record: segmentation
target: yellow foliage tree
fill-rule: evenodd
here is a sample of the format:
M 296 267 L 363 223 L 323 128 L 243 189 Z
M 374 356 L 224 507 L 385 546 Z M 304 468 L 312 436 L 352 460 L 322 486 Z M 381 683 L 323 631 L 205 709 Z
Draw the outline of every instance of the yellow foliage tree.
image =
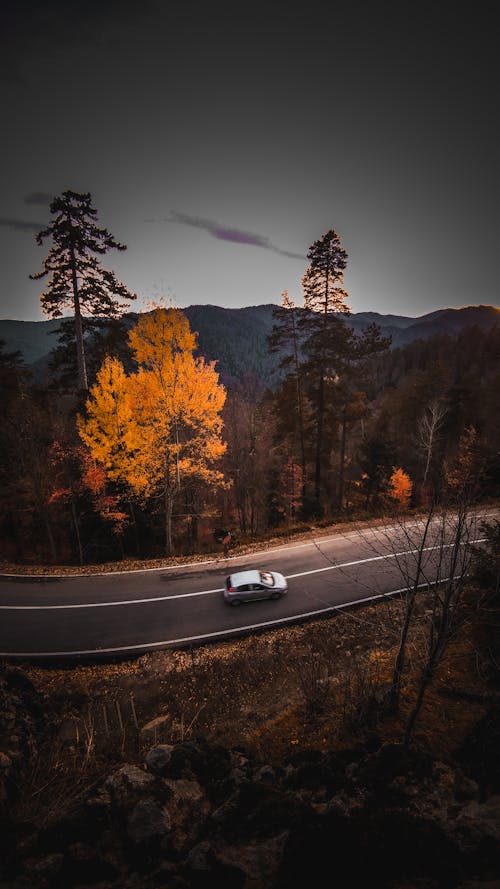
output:
M 107 357 L 104 361 L 96 377 L 96 382 L 90 390 L 90 397 L 87 403 L 87 417 L 85 421 L 80 415 L 77 420 L 80 437 L 90 449 L 95 460 L 102 465 L 109 479 L 115 481 L 125 478 L 128 473 L 132 457 L 128 443 L 130 437 L 133 420 L 129 380 L 120 361 L 116 358 Z
M 91 450 L 95 458 L 106 466 L 109 477 L 122 479 L 139 498 L 162 497 L 165 511 L 165 547 L 167 555 L 172 553 L 172 518 L 174 503 L 185 480 L 196 477 L 212 487 L 224 483 L 223 474 L 215 468 L 226 447 L 222 440 L 222 421 L 220 415 L 226 396 L 224 387 L 219 383 L 214 363 L 192 356 L 197 342 L 185 315 L 178 309 L 159 308 L 141 318 L 128 337 L 139 369 L 126 378 L 123 388 L 117 369 L 113 378 L 107 373 L 98 378 L 87 404 L 87 419 L 79 422 L 80 435 Z M 127 431 L 122 435 L 119 423 L 114 427 L 108 419 L 114 400 L 122 401 L 121 409 L 129 418 Z M 107 434 L 114 439 L 106 448 L 102 440 Z
M 400 508 L 407 508 L 410 503 L 412 491 L 412 483 L 408 474 L 401 468 L 396 468 L 392 474 L 389 483 L 389 494 L 392 500 L 396 502 Z
M 174 369 L 173 360 L 180 355 L 187 353 L 192 354 L 196 347 L 196 334 L 191 331 L 188 320 L 181 310 L 173 308 L 166 309 L 158 307 L 154 311 L 141 316 L 137 325 L 129 332 L 129 341 L 137 363 L 144 368 L 153 372 L 159 377 L 172 375 Z

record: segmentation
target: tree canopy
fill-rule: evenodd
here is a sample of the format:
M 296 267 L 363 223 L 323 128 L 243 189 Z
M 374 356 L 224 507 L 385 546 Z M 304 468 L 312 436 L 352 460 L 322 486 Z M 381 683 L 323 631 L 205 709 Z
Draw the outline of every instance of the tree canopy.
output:
M 74 311 L 76 344 L 78 361 L 78 388 L 84 391 L 88 389 L 82 321 L 82 313 L 97 316 L 115 317 L 128 305 L 119 299 L 134 300 L 135 296 L 123 283 L 119 282 L 113 272 L 102 268 L 97 257 L 104 254 L 113 248 L 122 251 L 127 247 L 118 242 L 109 231 L 96 225 L 97 211 L 92 205 L 91 194 L 66 191 L 50 203 L 50 212 L 53 218 L 50 224 L 35 237 L 40 246 L 48 236 L 53 240 L 40 272 L 29 276 L 35 280 L 51 275 L 48 284 L 40 298 L 44 313 L 53 317 L 60 317 L 66 307 Z
M 223 482 L 223 475 L 217 468 L 217 462 L 225 451 L 220 413 L 225 402 L 225 390 L 219 383 L 214 364 L 193 355 L 197 340 L 181 310 L 161 308 L 141 317 L 136 327 L 128 334 L 137 365 L 137 371 L 127 376 L 119 360 L 111 357 L 104 362 L 87 402 L 87 418 L 79 418 L 79 435 L 105 469 L 110 479 L 124 482 L 134 495 L 143 499 L 160 496 L 163 500 L 165 513 L 165 547 L 168 554 L 172 551 L 171 521 L 174 502 L 187 480 L 195 477 L 204 485 L 217 486 Z

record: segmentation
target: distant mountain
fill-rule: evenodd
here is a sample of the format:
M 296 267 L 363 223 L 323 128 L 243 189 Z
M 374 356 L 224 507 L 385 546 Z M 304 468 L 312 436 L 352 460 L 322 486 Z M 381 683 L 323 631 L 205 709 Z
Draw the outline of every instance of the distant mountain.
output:
M 357 332 L 361 332 L 369 323 L 375 323 L 379 325 L 384 336 L 392 335 L 392 349 L 402 347 L 418 339 L 428 339 L 436 334 L 455 336 L 464 328 L 476 326 L 482 328 L 488 328 L 500 323 L 500 309 L 492 306 L 479 305 L 465 307 L 457 309 L 451 308 L 443 309 L 415 318 L 391 315 L 382 315 L 375 312 L 356 313 L 350 316 L 348 322 Z
M 40 359 L 44 358 L 59 344 L 56 332 L 60 325 L 61 319 L 53 319 L 45 321 L 34 322 L 11 320 L 0 320 L 0 341 L 4 342 L 6 352 L 20 352 L 26 364 L 31 365 Z
M 201 353 L 209 360 L 217 359 L 217 369 L 220 373 L 222 381 L 227 382 L 233 379 L 241 379 L 245 373 L 254 374 L 271 386 L 276 379 L 276 356 L 269 354 L 267 338 L 272 329 L 274 322 L 272 313 L 275 305 L 265 305 L 235 309 L 230 309 L 209 305 L 193 305 L 183 310 L 190 323 L 191 329 L 198 332 L 198 346 Z
M 193 305 L 183 309 L 193 330 L 197 332 L 199 351 L 209 360 L 217 360 L 217 367 L 222 381 L 227 383 L 242 378 L 245 373 L 255 374 L 267 385 L 272 386 L 278 379 L 276 356 L 270 354 L 267 347 L 267 336 L 272 331 L 274 303 L 235 309 L 225 308 L 212 305 Z M 418 339 L 428 339 L 437 334 L 454 336 L 467 327 L 489 328 L 500 323 L 500 309 L 492 306 L 478 305 L 457 309 L 449 308 L 436 311 L 416 318 L 373 312 L 354 313 L 345 320 L 359 334 L 370 324 L 375 323 L 380 327 L 383 335 L 392 337 L 392 349 L 402 347 Z M 57 344 L 56 331 L 60 323 L 59 318 L 46 321 L 30 322 L 0 319 L 0 341 L 4 341 L 6 352 L 19 351 L 37 376 L 46 369 L 49 353 Z M 124 318 L 126 325 L 130 327 L 136 323 L 138 315 L 130 312 Z

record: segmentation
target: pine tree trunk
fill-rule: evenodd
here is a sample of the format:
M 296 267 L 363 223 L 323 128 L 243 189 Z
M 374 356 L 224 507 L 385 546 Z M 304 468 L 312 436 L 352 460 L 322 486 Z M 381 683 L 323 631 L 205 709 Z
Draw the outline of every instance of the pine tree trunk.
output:
M 293 329 L 293 344 L 296 382 L 297 400 L 297 404 L 299 423 L 299 430 L 302 476 L 302 487 L 301 496 L 303 509 L 306 498 L 306 467 L 305 444 L 304 423 L 303 404 L 300 365 L 296 330 L 294 322 Z
M 318 398 L 318 408 L 317 431 L 316 449 L 315 470 L 315 497 L 319 511 L 321 486 L 321 457 L 323 430 L 324 408 L 324 379 L 322 371 L 319 385 Z
M 343 510 L 344 492 L 344 481 L 345 457 L 347 433 L 347 422 L 345 414 L 342 419 L 341 432 L 341 438 L 339 462 L 339 479 L 338 483 L 337 506 L 339 510 Z
M 78 289 L 78 283 L 76 267 L 76 262 L 73 245 L 71 244 L 70 249 L 72 282 L 73 290 L 73 297 L 75 320 L 75 334 L 77 355 L 78 377 L 78 385 L 81 392 L 88 392 L 88 384 L 85 355 L 84 346 L 82 318 Z

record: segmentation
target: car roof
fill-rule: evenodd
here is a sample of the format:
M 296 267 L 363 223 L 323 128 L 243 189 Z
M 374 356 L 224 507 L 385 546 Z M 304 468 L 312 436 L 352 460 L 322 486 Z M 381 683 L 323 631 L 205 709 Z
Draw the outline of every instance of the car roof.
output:
M 260 570 L 247 570 L 245 571 L 238 572 L 231 574 L 231 583 L 235 586 L 239 586 L 244 584 L 253 583 L 260 583 L 261 581 Z

